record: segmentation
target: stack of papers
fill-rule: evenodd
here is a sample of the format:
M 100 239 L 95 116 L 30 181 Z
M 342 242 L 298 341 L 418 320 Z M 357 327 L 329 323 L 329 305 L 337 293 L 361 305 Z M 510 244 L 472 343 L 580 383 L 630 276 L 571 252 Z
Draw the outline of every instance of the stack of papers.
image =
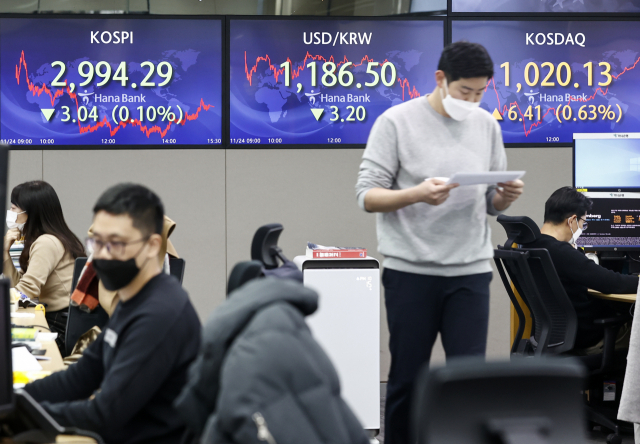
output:
M 42 367 L 37 361 L 35 357 L 30 353 L 26 347 L 16 347 L 12 349 L 12 367 L 14 372 L 20 371 L 24 372 L 31 371 L 41 371 Z
M 443 177 L 436 177 L 434 178 L 443 181 L 448 185 L 449 184 L 457 183 L 461 186 L 478 185 L 484 184 L 491 185 L 512 181 L 519 179 L 525 175 L 526 171 L 492 171 L 490 172 L 462 173 L 455 173 L 451 178 Z

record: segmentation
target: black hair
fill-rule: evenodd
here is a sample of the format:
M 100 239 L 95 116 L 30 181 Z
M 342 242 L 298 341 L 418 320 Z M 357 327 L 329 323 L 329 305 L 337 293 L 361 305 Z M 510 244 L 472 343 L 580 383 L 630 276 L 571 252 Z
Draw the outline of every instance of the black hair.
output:
M 472 78 L 483 77 L 492 78 L 494 74 L 493 62 L 487 51 L 482 45 L 465 41 L 459 41 L 447 45 L 442 52 L 437 69 L 444 71 L 448 82 L 450 83 L 463 78 Z
M 51 185 L 43 181 L 31 181 L 15 186 L 11 193 L 11 203 L 27 213 L 28 218 L 23 228 L 24 240 L 24 248 L 19 259 L 20 267 L 24 272 L 28 269 L 30 249 L 34 241 L 42 235 L 47 234 L 52 235 L 59 239 L 66 251 L 70 253 L 74 258 L 85 256 L 85 250 L 80 240 L 75 236 L 66 223 L 58 196 Z
M 163 229 L 164 219 L 164 210 L 163 205 L 159 197 L 149 189 L 141 185 L 129 183 L 124 183 L 113 186 L 105 191 L 100 197 L 93 208 L 94 215 L 100 211 L 104 211 L 110 214 L 117 215 L 125 214 L 132 218 L 133 226 L 139 230 L 146 236 L 154 233 L 161 234 Z
M 579 218 L 588 213 L 592 206 L 592 200 L 572 187 L 567 186 L 559 189 L 554 192 L 545 203 L 544 223 L 552 223 L 556 225 L 563 223 L 567 219 L 575 215 Z

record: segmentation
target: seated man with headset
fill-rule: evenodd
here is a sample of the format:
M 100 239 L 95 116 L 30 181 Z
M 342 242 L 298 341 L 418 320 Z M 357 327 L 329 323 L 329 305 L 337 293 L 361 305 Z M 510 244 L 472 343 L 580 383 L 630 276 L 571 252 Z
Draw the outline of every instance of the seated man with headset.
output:
M 541 229 L 541 237 L 532 243 L 524 244 L 524 248 L 547 248 L 561 282 L 576 311 L 578 318 L 578 327 L 575 348 L 582 349 L 596 345 L 605 336 L 602 327 L 594 325 L 593 321 L 598 318 L 609 317 L 628 310 L 628 305 L 620 303 L 598 299 L 588 295 L 588 288 L 609 294 L 622 294 L 637 293 L 639 276 L 620 274 L 602 267 L 586 257 L 583 251 L 577 248 L 576 241 L 583 230 L 587 229 L 586 216 L 592 205 L 590 198 L 571 187 L 564 187 L 555 191 L 545 204 L 544 224 Z

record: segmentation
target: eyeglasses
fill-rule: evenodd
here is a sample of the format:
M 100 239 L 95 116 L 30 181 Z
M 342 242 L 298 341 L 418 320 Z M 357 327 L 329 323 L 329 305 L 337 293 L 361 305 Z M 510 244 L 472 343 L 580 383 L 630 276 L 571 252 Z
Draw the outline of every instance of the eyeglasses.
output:
M 584 219 L 580 219 L 577 221 L 582 221 L 582 226 L 580 227 L 583 231 L 587 230 L 588 224 L 588 222 Z
M 113 241 L 105 242 L 99 239 L 93 238 L 87 238 L 86 243 L 87 249 L 95 254 L 99 252 L 102 248 L 106 248 L 108 252 L 114 256 L 122 256 L 127 246 L 133 244 L 142 242 L 146 242 L 151 236 L 147 236 L 138 240 L 127 242 Z

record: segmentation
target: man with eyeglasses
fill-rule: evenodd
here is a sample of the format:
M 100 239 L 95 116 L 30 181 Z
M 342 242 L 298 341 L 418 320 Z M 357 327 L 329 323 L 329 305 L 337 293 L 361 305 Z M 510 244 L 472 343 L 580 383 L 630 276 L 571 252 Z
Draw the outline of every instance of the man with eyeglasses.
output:
M 547 201 L 545 205 L 544 223 L 541 229 L 541 237 L 534 242 L 522 245 L 527 248 L 543 248 L 548 250 L 560 280 L 577 313 L 578 319 L 578 328 L 575 345 L 579 349 L 585 349 L 593 346 L 603 339 L 604 333 L 603 328 L 592 323 L 597 318 L 612 317 L 619 313 L 628 312 L 629 305 L 595 298 L 588 295 L 588 288 L 608 294 L 622 294 L 637 293 L 639 276 L 620 274 L 602 267 L 587 257 L 582 250 L 577 248 L 576 242 L 581 233 L 586 230 L 588 226 L 586 219 L 592 203 L 588 197 L 571 187 L 564 187 L 555 191 Z
M 188 366 L 197 355 L 200 339 L 200 322 L 186 292 L 175 278 L 163 273 L 157 257 L 161 247 L 164 210 L 160 199 L 150 190 L 140 185 L 121 184 L 108 189 L 94 206 L 93 235 L 87 243 L 93 254 L 93 267 L 107 290 L 118 291 L 120 301 L 104 330 L 78 361 L 66 370 L 27 385 L 25 389 L 60 425 L 95 431 L 108 443 L 179 443 L 185 427 L 172 405 L 186 381 Z

